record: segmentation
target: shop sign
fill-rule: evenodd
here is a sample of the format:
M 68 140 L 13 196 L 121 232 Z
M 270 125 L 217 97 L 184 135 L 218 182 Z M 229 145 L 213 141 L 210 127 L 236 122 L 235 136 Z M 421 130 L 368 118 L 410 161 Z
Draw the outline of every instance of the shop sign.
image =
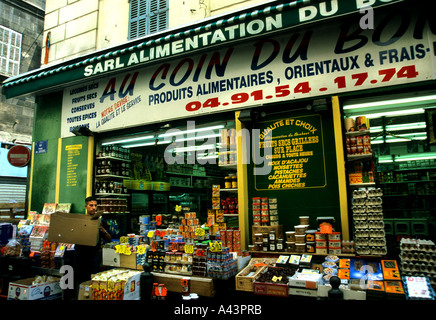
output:
M 62 136 L 72 136 L 71 130 L 83 125 L 95 132 L 101 132 L 153 123 L 245 108 L 260 105 L 383 87 L 435 79 L 434 57 L 436 52 L 436 37 L 429 27 L 428 15 L 424 12 L 415 12 L 411 10 L 393 11 L 382 16 L 374 16 L 374 29 L 361 29 L 358 18 L 306 29 L 252 41 L 248 43 L 231 45 L 223 49 L 207 51 L 201 54 L 181 58 L 144 68 L 133 69 L 128 72 L 64 89 L 62 112 Z
M 25 146 L 20 145 L 16 145 L 9 149 L 7 156 L 8 161 L 12 166 L 19 167 L 23 167 L 27 165 L 29 163 L 30 159 L 30 149 Z
M 88 65 L 84 69 L 84 76 L 86 77 L 98 75 L 107 72 L 153 61 L 181 54 L 186 54 L 192 51 L 237 40 L 248 38 L 283 29 L 359 11 L 361 8 L 376 7 L 387 3 L 400 2 L 393 0 L 367 0 L 347 1 L 332 0 L 319 2 L 311 1 L 296 1 L 262 10 L 256 11 L 238 16 L 232 19 L 218 21 L 196 29 L 168 36 L 159 41 L 150 41 L 145 44 L 143 49 L 103 61 Z M 272 9 L 277 10 L 277 14 L 265 14 Z
M 271 148 L 272 152 L 267 158 L 267 164 L 271 169 L 267 175 L 254 175 L 255 189 L 259 191 L 268 190 L 280 190 L 314 188 L 322 188 L 326 186 L 326 177 L 324 151 L 324 144 L 321 115 L 316 114 L 314 115 L 270 120 L 270 121 L 259 122 L 257 126 L 260 131 L 260 149 Z
M 48 141 L 46 140 L 42 140 L 44 141 L 39 141 L 35 142 L 34 149 L 35 147 L 34 153 L 37 154 L 47 153 L 47 145 Z

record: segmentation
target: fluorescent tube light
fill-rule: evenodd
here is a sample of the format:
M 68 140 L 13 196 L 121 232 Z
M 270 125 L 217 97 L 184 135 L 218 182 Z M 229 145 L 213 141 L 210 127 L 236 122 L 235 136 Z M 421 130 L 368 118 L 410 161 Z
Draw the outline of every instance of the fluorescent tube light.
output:
M 210 144 L 208 145 L 195 146 L 187 147 L 176 148 L 168 150 L 170 152 L 185 152 L 192 151 L 203 150 L 207 149 L 216 148 L 216 145 L 214 144 Z
M 222 129 L 226 127 L 223 125 L 216 125 L 214 126 L 206 127 L 176 132 L 159 134 L 157 137 L 161 138 L 169 136 L 178 136 L 183 135 L 188 133 L 199 132 L 208 131 L 206 130 Z M 155 135 L 149 135 L 145 136 L 141 136 L 133 138 L 129 138 L 125 139 L 110 141 L 102 143 L 102 145 L 118 144 L 152 139 L 156 137 Z M 201 139 L 201 137 L 191 137 L 186 139 L 189 139 L 187 140 L 177 140 L 180 141 L 187 141 L 197 139 Z M 146 146 L 155 144 L 155 142 L 143 144 L 142 145 Z M 142 146 L 140 145 L 135 145 L 131 146 L 121 146 L 124 147 L 131 147 Z M 170 143 L 173 141 L 169 141 L 165 143 Z M 216 137 L 220 136 L 218 133 Z
M 394 125 L 390 125 L 386 126 L 386 131 L 400 131 L 404 130 L 421 129 L 425 129 L 426 127 L 426 123 L 424 122 L 416 122 L 414 123 L 404 124 Z M 370 128 L 371 133 L 376 133 L 381 132 L 383 131 L 382 126 L 378 126 L 374 127 Z
M 402 104 L 406 103 L 423 102 L 427 101 L 436 100 L 436 95 L 429 95 L 431 96 L 416 97 L 388 100 L 382 101 L 370 102 L 358 104 L 345 105 L 343 108 L 345 110 L 350 110 L 363 108 L 367 108 L 379 106 L 385 106 Z
M 424 131 L 419 133 L 415 133 L 403 134 L 401 136 L 397 137 L 387 137 L 386 142 L 387 143 L 391 143 L 404 142 L 416 140 L 423 140 L 427 139 L 427 135 Z M 370 142 L 372 143 L 370 144 L 380 144 L 384 143 L 383 137 L 378 137 Z M 404 137 L 410 137 L 409 139 L 405 138 L 401 138 Z
M 156 143 L 155 141 L 153 142 L 144 143 L 140 144 L 126 145 L 122 145 L 123 148 L 132 148 L 146 146 L 152 146 L 158 144 L 158 145 L 165 144 L 170 144 L 171 142 L 172 141 L 167 141 L 161 140 L 163 141 L 159 141 Z
M 353 117 L 365 116 L 368 119 L 383 117 L 384 116 L 389 117 L 405 115 L 420 114 L 424 113 L 426 109 L 420 108 L 415 108 L 417 109 L 399 110 L 400 111 L 382 112 L 378 113 L 366 114 L 362 113 Z
M 435 159 L 436 159 L 436 153 L 432 152 L 434 153 L 421 153 L 407 154 L 402 156 L 400 155 L 395 157 L 395 162 L 401 162 L 418 160 Z M 378 163 L 392 163 L 393 161 L 391 156 L 380 156 Z
M 123 143 L 130 142 L 145 140 L 148 140 L 154 138 L 154 136 L 152 135 L 148 135 L 146 136 L 142 136 L 134 138 L 130 138 L 126 139 L 111 141 L 102 143 L 102 146 L 107 145 Z
M 184 134 L 188 133 L 199 132 L 210 130 L 218 129 L 222 129 L 226 126 L 222 125 L 215 125 L 217 126 L 203 127 L 205 128 L 192 129 L 184 131 L 176 132 L 177 131 L 170 133 L 166 133 L 158 135 L 158 137 L 175 136 Z

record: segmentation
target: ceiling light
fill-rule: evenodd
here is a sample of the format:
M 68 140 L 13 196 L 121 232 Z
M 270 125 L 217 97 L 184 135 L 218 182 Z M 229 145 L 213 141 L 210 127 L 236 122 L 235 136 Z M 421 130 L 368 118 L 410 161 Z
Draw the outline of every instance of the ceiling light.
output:
M 123 143 L 130 142 L 145 140 L 148 140 L 154 138 L 154 136 L 153 135 L 149 135 L 147 136 L 142 136 L 134 138 L 125 139 L 112 141 L 102 143 L 102 146 L 107 145 Z
M 407 98 L 388 100 L 372 102 L 363 103 L 359 104 L 344 105 L 343 109 L 346 110 L 351 110 L 355 109 L 368 108 L 380 106 L 388 106 L 393 105 L 397 106 L 399 104 L 409 104 L 417 102 L 423 102 L 427 101 L 436 100 L 436 95 L 432 95 L 428 96 L 418 97 Z
M 174 131 L 170 133 L 166 133 L 158 135 L 158 137 L 175 136 L 189 133 L 206 131 L 208 130 L 221 129 L 222 129 L 226 126 L 222 125 L 218 125 L 214 126 L 206 127 L 203 128 L 193 129 L 182 131 L 178 131 L 174 130 Z
M 402 155 L 394 156 L 395 162 L 401 162 L 418 160 L 436 159 L 436 153 L 432 152 L 434 153 L 417 153 Z M 393 158 L 390 154 L 389 156 L 380 156 L 378 162 L 381 163 L 390 163 L 394 162 Z
M 421 129 L 425 129 L 426 127 L 426 123 L 424 122 L 416 122 L 414 123 L 404 124 L 394 125 L 390 125 L 386 126 L 386 131 L 400 131 L 404 130 Z M 370 129 L 371 133 L 383 132 L 382 126 L 377 126 L 375 127 L 371 127 Z
M 214 144 L 209 144 L 207 145 L 194 146 L 186 147 L 176 148 L 168 150 L 168 152 L 185 152 L 192 151 L 203 150 L 207 149 L 216 148 L 216 145 Z
M 361 114 L 355 116 L 355 117 L 364 116 L 368 119 L 383 117 L 383 116 L 387 117 L 400 116 L 404 115 L 421 114 L 425 112 L 425 108 L 417 108 L 415 109 L 401 110 L 388 112 L 384 112 L 368 114 L 361 113 Z

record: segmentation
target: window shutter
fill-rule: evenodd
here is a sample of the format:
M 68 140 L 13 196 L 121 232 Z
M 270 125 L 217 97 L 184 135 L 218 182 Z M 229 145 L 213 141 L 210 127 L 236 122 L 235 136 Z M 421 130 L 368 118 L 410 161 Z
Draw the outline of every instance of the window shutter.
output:
M 12 76 L 16 75 L 20 73 L 20 62 L 22 39 L 22 35 L 19 33 L 5 27 L 0 26 L 0 73 L 8 76 Z
M 168 0 L 130 0 L 129 27 L 129 39 L 133 39 L 164 30 L 168 28 Z

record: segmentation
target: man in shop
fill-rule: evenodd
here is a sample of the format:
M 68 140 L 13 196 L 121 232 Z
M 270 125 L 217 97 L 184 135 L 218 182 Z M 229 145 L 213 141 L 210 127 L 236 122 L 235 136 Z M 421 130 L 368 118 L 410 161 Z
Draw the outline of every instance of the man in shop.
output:
M 95 246 L 75 245 L 76 257 L 75 279 L 76 287 L 85 281 L 91 280 L 91 275 L 99 272 L 101 265 L 101 239 L 107 242 L 113 241 L 112 240 L 111 236 L 104 227 L 104 226 L 100 224 L 99 231 L 99 235 L 100 237 Z M 85 205 L 86 215 L 92 216 L 92 219 L 97 219 L 101 216 L 101 212 L 97 212 L 97 199 L 94 197 L 87 197 L 85 200 Z

